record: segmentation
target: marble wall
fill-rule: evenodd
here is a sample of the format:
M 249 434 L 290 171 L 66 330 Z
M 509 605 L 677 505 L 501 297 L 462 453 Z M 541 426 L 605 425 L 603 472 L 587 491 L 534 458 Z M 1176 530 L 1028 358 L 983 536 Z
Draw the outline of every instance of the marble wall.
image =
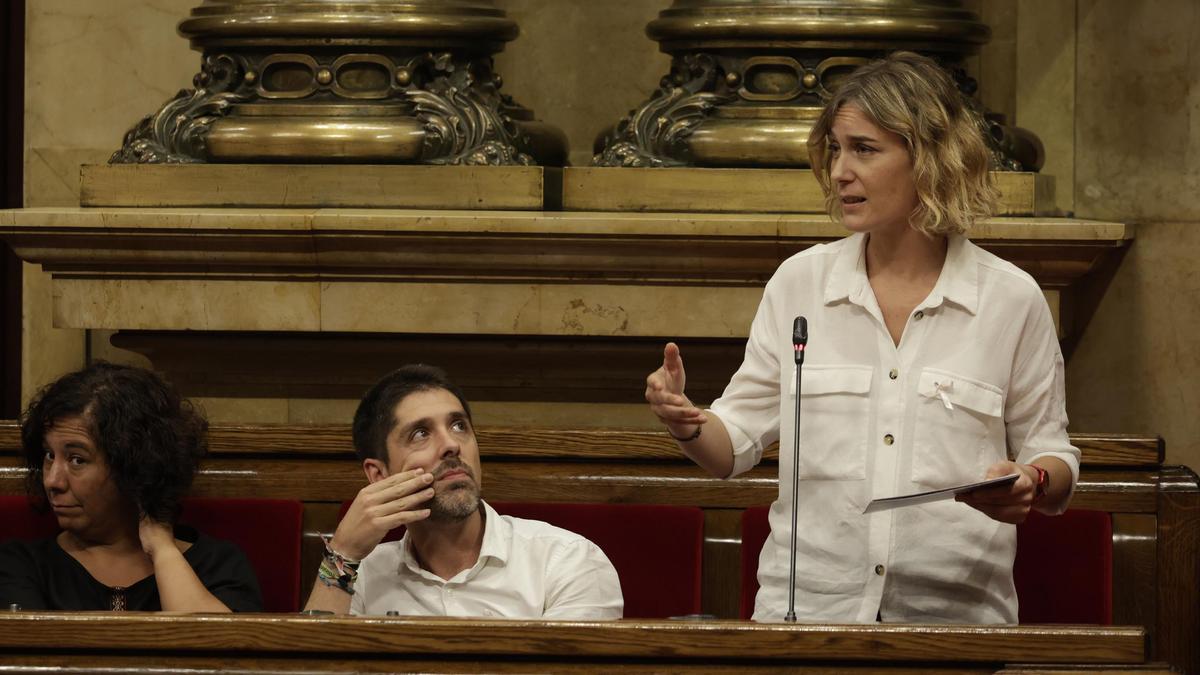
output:
M 496 67 L 505 77 L 505 90 L 544 119 L 561 128 L 569 139 L 571 165 L 586 166 L 592 160 L 594 138 L 648 98 L 657 87 L 660 79 L 669 72 L 670 58 L 658 51 L 658 44 L 645 36 L 644 28 L 671 0 L 497 0 L 521 28 L 521 36 L 496 57 Z
M 175 24 L 196 3 L 191 0 L 106 0 L 100 4 L 73 0 L 28 0 L 26 14 L 26 55 L 24 201 L 26 206 L 77 206 L 80 164 L 104 162 L 119 147 L 124 131 L 191 81 L 199 58 L 174 31 Z M 52 326 L 52 292 L 49 278 L 38 267 L 26 264 L 24 270 L 22 391 L 26 401 L 37 388 L 84 363 L 93 344 L 106 345 L 81 331 L 57 329 Z
M 1194 0 L 1131 3 L 1120 0 L 967 0 L 993 27 L 993 42 L 970 64 L 981 82 L 981 95 L 988 107 L 1039 133 L 1047 148 L 1046 172 L 1057 177 L 1057 207 L 1062 214 L 1138 223 L 1138 239 L 1112 279 L 1094 279 L 1093 287 L 1106 291 L 1068 366 L 1068 403 L 1075 430 L 1161 433 L 1167 440 L 1169 461 L 1200 467 L 1200 339 L 1200 304 L 1190 300 L 1200 292 L 1200 124 L 1200 9 Z M 26 135 L 26 203 L 31 206 L 76 204 L 79 164 L 104 161 L 132 123 L 190 82 L 199 60 L 173 28 L 198 0 L 107 0 L 90 4 L 72 0 L 28 0 Z M 522 26 L 522 36 L 496 58 L 507 92 L 567 133 L 574 164 L 587 163 L 595 136 L 651 94 L 669 61 L 644 34 L 644 27 L 670 0 L 497 0 Z M 27 268 L 24 384 L 27 392 L 89 356 L 133 359 L 108 345 L 106 333 L 54 330 L 50 325 L 51 288 L 39 271 Z M 346 402 L 223 399 L 208 402 L 214 419 L 321 421 L 345 418 Z M 620 420 L 634 409 L 613 406 L 604 419 Z M 537 412 L 511 408 L 493 412 L 537 418 Z
M 1200 5 L 1192 0 L 1163 0 L 1153 3 L 1130 3 L 1111 0 L 1078 0 L 1076 14 L 1074 209 L 1077 216 L 1137 223 L 1137 239 L 1117 271 L 1068 367 L 1068 404 L 1074 428 L 1102 431 L 1155 432 L 1166 438 L 1169 461 L 1200 468 L 1200 306 L 1200 136 Z

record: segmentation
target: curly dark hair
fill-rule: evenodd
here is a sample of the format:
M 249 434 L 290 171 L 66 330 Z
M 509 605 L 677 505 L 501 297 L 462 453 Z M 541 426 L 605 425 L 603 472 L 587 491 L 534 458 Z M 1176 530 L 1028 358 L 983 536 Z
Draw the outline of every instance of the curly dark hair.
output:
M 437 367 L 423 364 L 410 364 L 402 367 L 384 376 L 365 394 L 356 410 L 352 428 L 352 434 L 356 455 L 360 460 L 373 459 L 387 461 L 386 438 L 395 426 L 395 409 L 409 394 L 435 389 L 443 389 L 454 395 L 462 406 L 468 421 L 472 421 L 470 408 L 460 388 L 449 379 L 445 371 Z
M 145 369 L 98 361 L 79 371 L 67 374 L 42 389 L 33 399 L 21 419 L 22 444 L 28 470 L 26 487 L 36 503 L 43 504 L 46 498 L 43 483 L 44 435 L 58 420 L 81 416 L 98 448 L 104 455 L 119 491 L 135 503 L 142 513 L 159 522 L 172 523 L 178 518 L 182 499 L 191 485 L 201 459 L 206 455 L 208 423 L 202 414 L 161 377 Z

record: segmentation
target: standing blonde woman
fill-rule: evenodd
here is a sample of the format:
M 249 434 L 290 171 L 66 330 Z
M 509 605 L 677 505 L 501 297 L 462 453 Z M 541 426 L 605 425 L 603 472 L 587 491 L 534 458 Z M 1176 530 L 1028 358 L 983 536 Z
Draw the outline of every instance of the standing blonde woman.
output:
M 813 169 L 826 194 L 829 213 L 851 232 L 845 239 L 811 248 L 784 261 L 768 284 L 751 328 L 743 363 L 711 410 L 699 410 L 685 395 L 685 371 L 677 345 L 666 345 L 662 367 L 647 377 L 646 400 L 686 455 L 717 477 L 736 476 L 755 465 L 768 445 L 780 440 L 780 490 L 770 512 L 771 533 L 761 553 L 755 620 L 782 620 L 787 610 L 792 463 L 799 462 L 796 610 L 800 620 L 838 622 L 870 621 L 1016 623 L 1017 603 L 1012 574 L 1016 543 L 1015 527 L 1032 509 L 1052 515 L 1064 511 L 1077 479 L 1079 452 L 1067 440 L 1062 356 L 1045 298 L 1030 275 L 972 244 L 963 234 L 978 219 L 988 215 L 997 196 L 988 175 L 989 156 L 975 117 L 946 73 L 924 56 L 900 52 L 854 71 L 827 105 L 808 140 Z M 1015 484 L 971 493 L 960 502 L 939 502 L 864 515 L 870 499 L 954 485 L 1018 472 Z M 795 389 L 791 323 L 798 314 L 807 317 L 810 337 L 803 368 L 800 456 L 793 456 Z

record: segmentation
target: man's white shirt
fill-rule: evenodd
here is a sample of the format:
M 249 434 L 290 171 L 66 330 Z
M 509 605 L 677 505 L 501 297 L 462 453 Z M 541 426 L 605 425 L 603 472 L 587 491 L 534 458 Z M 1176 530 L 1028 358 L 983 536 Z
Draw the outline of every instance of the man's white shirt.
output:
M 726 425 L 734 447 L 734 476 L 758 464 L 764 448 L 779 439 L 779 494 L 770 511 L 771 533 L 760 556 L 755 620 L 781 620 L 786 613 L 796 384 L 791 331 L 794 317 L 806 316 L 810 338 L 801 375 L 801 432 L 796 609 L 801 620 L 838 622 L 901 621 L 924 622 L 1016 623 L 1017 605 L 1012 573 L 1016 541 L 1015 526 L 997 522 L 960 502 L 940 502 L 863 515 L 869 500 L 981 480 L 990 464 L 1009 458 L 1024 464 L 1047 455 L 1063 460 L 1078 479 L 1079 452 L 1067 440 L 1062 357 L 1050 312 L 1040 289 L 1029 275 L 959 236 L 950 236 L 944 268 L 930 295 L 912 311 L 898 346 L 891 339 L 865 272 L 865 234 L 856 234 L 839 241 L 810 248 L 784 262 L 768 284 L 750 332 L 744 362 L 712 409 Z
M 623 611 L 623 598 L 617 573 L 603 551 L 585 537 L 543 522 L 503 516 L 483 501 L 485 530 L 477 564 L 446 581 L 420 567 L 413 555 L 409 533 L 399 541 L 380 544 L 361 563 L 349 612 L 356 615 L 382 615 L 394 610 L 403 615 L 514 618 L 577 619 L 620 619 Z

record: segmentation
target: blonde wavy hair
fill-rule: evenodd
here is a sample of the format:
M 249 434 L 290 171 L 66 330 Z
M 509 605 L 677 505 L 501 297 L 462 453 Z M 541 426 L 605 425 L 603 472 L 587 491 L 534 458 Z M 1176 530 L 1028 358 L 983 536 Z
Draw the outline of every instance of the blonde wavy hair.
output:
M 841 204 L 830 177 L 832 158 L 828 146 L 835 114 L 845 105 L 854 105 L 878 126 L 905 139 L 910 154 L 918 203 L 909 219 L 911 226 L 929 236 L 963 233 L 978 220 L 991 215 L 999 196 L 989 172 L 992 157 L 983 137 L 983 125 L 978 115 L 969 107 L 949 75 L 931 59 L 911 52 L 900 51 L 860 67 L 843 81 L 815 123 L 807 142 L 812 169 L 825 194 L 827 211 L 834 220 L 841 221 Z

